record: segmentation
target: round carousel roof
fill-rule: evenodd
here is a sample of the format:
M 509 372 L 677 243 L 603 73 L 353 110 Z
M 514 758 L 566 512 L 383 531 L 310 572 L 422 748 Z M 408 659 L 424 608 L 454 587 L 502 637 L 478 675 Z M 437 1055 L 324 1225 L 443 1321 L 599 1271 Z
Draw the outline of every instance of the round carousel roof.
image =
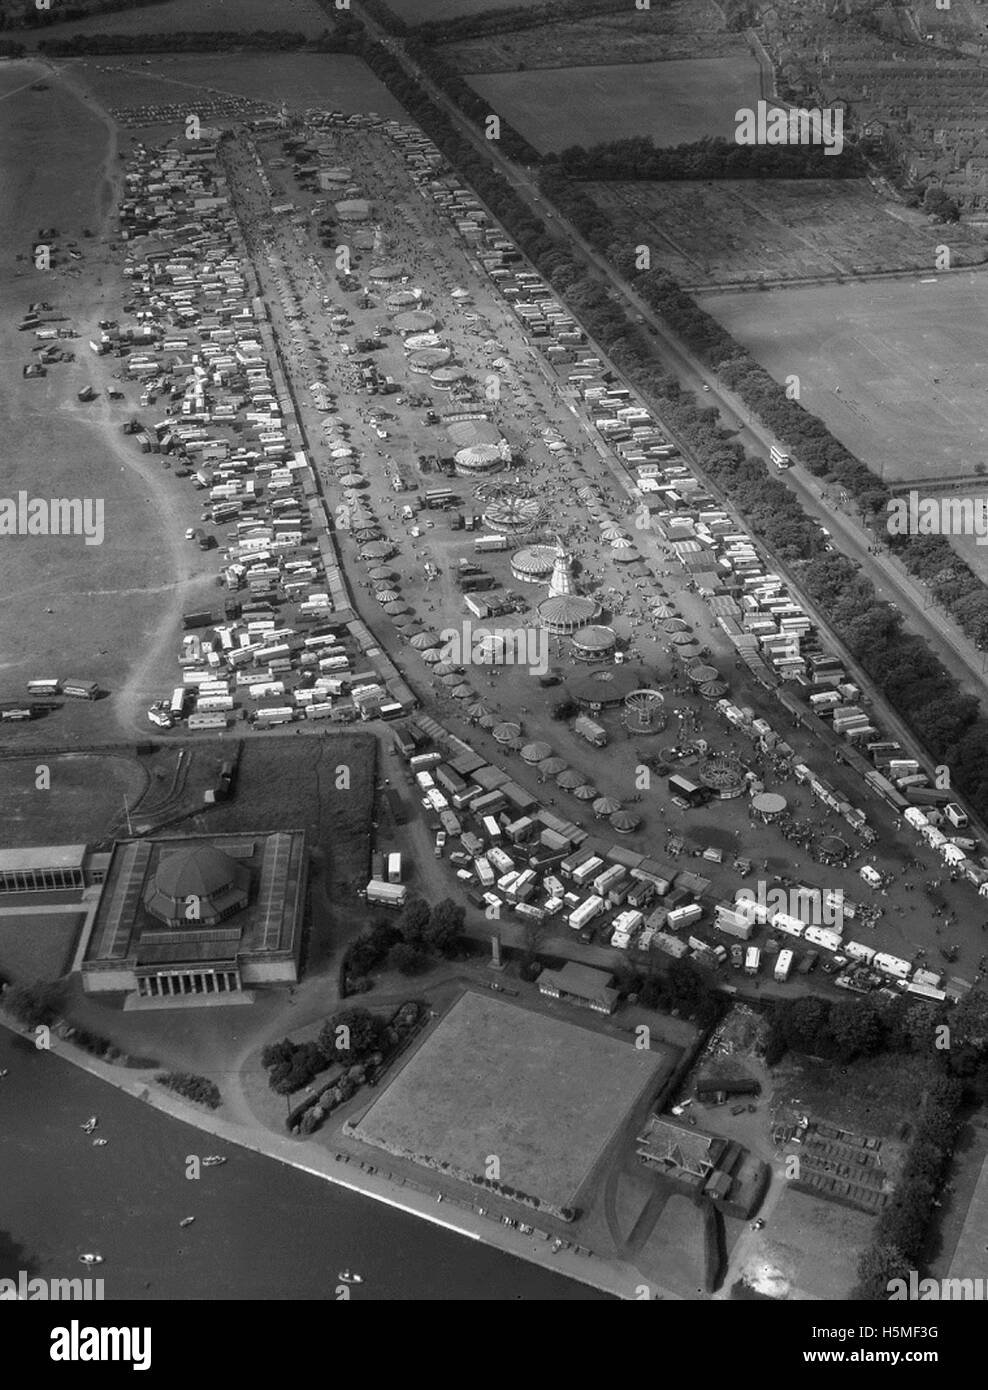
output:
M 557 552 L 555 546 L 535 545 L 517 551 L 512 557 L 510 563 L 514 573 L 541 577 L 550 575 L 554 567 Z

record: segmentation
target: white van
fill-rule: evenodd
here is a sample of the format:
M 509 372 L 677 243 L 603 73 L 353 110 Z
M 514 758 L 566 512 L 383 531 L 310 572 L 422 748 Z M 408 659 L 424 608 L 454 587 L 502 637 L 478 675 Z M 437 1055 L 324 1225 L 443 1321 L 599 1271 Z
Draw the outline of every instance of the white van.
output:
M 943 808 L 943 813 L 955 828 L 965 828 L 969 823 L 968 817 L 961 806 L 956 803 L 947 803 Z

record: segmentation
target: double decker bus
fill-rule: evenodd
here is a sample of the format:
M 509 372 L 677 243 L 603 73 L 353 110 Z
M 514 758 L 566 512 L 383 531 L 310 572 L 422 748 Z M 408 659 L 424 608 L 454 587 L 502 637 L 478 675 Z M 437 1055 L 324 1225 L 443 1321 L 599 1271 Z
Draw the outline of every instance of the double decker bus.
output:
M 788 454 L 778 445 L 772 445 L 770 452 L 770 460 L 777 470 L 784 470 L 792 466 L 792 460 Z

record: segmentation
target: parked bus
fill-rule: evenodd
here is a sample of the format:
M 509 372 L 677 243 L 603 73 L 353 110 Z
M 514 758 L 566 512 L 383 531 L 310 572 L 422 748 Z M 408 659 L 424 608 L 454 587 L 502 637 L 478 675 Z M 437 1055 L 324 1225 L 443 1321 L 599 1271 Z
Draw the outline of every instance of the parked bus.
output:
M 184 686 L 174 688 L 170 703 L 170 713 L 173 719 L 179 719 L 183 717 L 185 706 L 187 690 Z
M 789 455 L 778 446 L 774 444 L 770 451 L 770 459 L 773 465 L 780 471 L 784 470 L 792 466 L 792 461 Z
M 60 691 L 60 681 L 56 679 L 36 679 L 27 681 L 27 692 L 33 696 L 45 696 L 50 697 L 58 695 Z

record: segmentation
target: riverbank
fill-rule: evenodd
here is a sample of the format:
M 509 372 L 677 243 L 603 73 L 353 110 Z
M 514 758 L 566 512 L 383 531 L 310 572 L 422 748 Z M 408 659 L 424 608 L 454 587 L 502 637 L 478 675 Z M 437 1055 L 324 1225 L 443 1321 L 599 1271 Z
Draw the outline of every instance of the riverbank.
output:
M 604 1262 L 562 1249 L 553 1254 L 552 1242 L 538 1241 L 467 1210 L 438 1204 L 432 1195 L 414 1190 L 379 1173 L 357 1167 L 354 1162 L 342 1162 L 312 1145 L 277 1135 L 259 1126 L 247 1128 L 184 1101 L 152 1081 L 156 1070 L 126 1072 L 98 1060 L 53 1035 L 51 1052 L 69 1064 L 164 1114 L 230 1144 L 288 1165 L 297 1171 L 419 1219 L 445 1231 L 485 1245 L 613 1297 L 635 1298 L 637 1281 Z M 22 1039 L 28 1035 L 0 1009 L 0 1027 Z

